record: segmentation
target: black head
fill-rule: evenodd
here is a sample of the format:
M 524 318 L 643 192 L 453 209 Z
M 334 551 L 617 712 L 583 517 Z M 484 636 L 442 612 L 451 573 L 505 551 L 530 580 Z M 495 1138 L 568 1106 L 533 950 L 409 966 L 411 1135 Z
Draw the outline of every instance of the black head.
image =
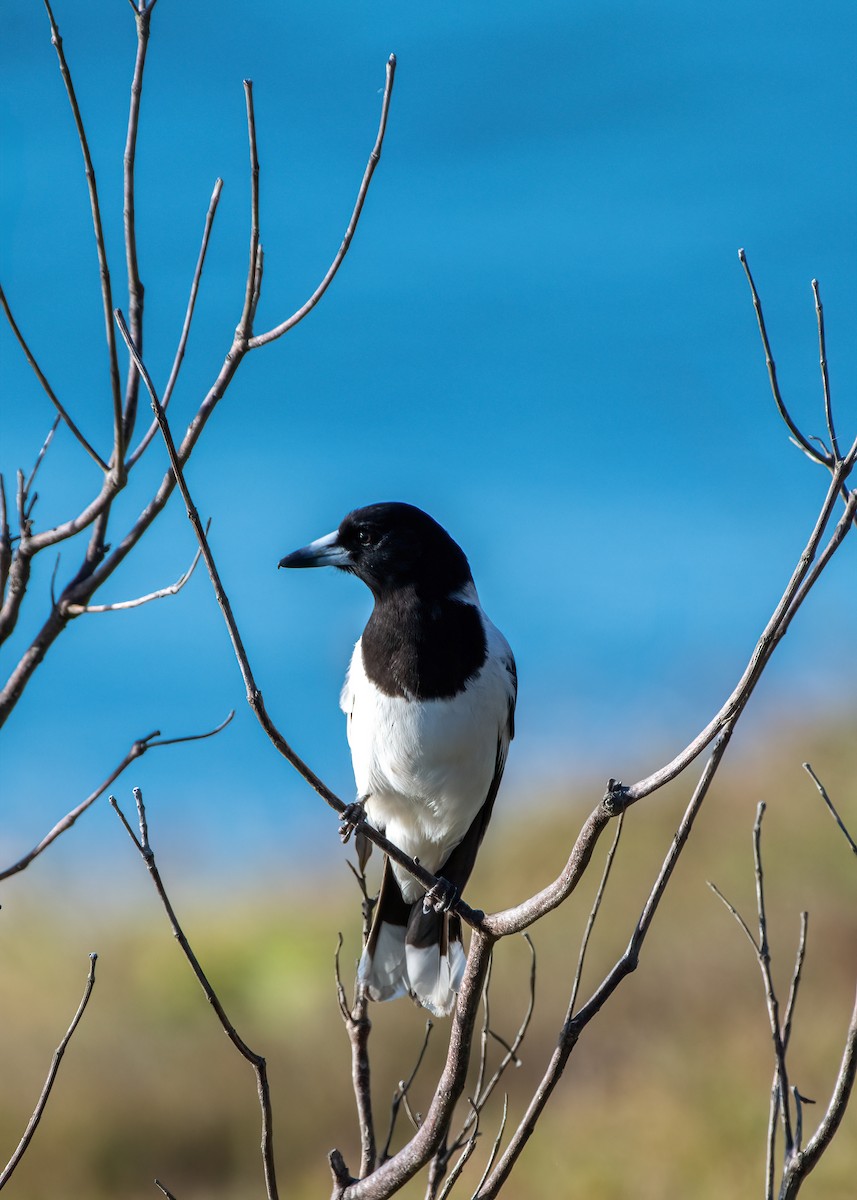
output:
M 420 595 L 447 596 L 471 581 L 469 565 L 462 550 L 436 521 L 420 509 L 404 503 L 390 502 L 376 504 L 354 510 L 345 517 L 336 531 L 285 557 L 279 562 L 280 567 L 311 567 L 331 565 L 355 574 L 369 586 L 376 598 L 405 587 L 414 587 Z

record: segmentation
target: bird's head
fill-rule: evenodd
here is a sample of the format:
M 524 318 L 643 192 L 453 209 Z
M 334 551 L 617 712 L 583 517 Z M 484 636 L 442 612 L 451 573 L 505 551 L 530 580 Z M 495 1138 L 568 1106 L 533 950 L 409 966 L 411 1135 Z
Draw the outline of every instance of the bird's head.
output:
M 470 569 L 464 552 L 440 525 L 419 508 L 401 502 L 387 502 L 356 509 L 347 515 L 335 531 L 288 555 L 279 562 L 279 567 L 300 568 L 331 565 L 356 575 L 366 583 L 377 598 L 390 594 L 400 588 L 413 587 L 422 595 L 449 595 L 464 587 L 471 579 Z

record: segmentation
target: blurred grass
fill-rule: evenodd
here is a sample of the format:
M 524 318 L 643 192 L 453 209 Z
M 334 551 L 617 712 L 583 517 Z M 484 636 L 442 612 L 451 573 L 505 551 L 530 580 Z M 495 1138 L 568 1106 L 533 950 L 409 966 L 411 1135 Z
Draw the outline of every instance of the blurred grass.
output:
M 810 1131 L 825 1108 L 840 1057 L 857 975 L 857 866 L 799 763 L 809 758 L 852 828 L 857 824 L 857 737 L 846 723 L 733 748 L 716 780 L 644 948 L 641 964 L 586 1032 L 504 1195 L 509 1198 L 583 1196 L 600 1200 L 760 1196 L 772 1060 L 764 999 L 757 963 L 735 922 L 704 884 L 712 878 L 755 927 L 751 834 L 757 801 L 767 801 L 763 843 L 775 979 L 785 1002 L 802 909 L 810 910 L 809 943 L 790 1056 L 792 1080 L 819 1104 L 805 1111 Z M 0 1160 L 12 1153 L 33 1108 L 52 1054 L 80 998 L 92 947 L 100 950 L 97 984 L 89 1009 L 67 1053 L 46 1116 L 7 1193 L 15 1198 L 150 1198 L 156 1175 L 182 1200 L 260 1196 L 259 1118 L 252 1073 L 223 1036 L 167 927 L 153 890 L 131 910 L 86 912 L 24 877 L 0 922 Z M 353 1167 L 358 1159 L 347 1040 L 337 1012 L 331 973 L 338 929 L 344 930 L 346 973 L 359 949 L 359 909 L 355 887 L 344 868 L 297 891 L 266 879 L 250 892 L 203 901 L 164 868 L 180 918 L 199 958 L 243 1038 L 269 1060 L 281 1192 L 298 1200 L 330 1194 L 325 1153 L 336 1144 Z M 604 782 L 538 803 L 508 797 L 486 843 L 467 897 L 489 910 L 514 903 L 554 877 Z M 688 786 L 673 786 L 630 812 L 584 976 L 581 1001 L 623 950 L 688 797 Z M 506 1075 L 512 1129 L 540 1077 L 561 1023 L 579 944 L 607 846 L 606 838 L 595 867 L 571 902 L 533 930 L 538 956 L 537 1003 L 521 1066 Z M 408 1074 L 422 1041 L 426 1014 L 406 1002 L 372 1007 L 373 1086 L 381 1141 L 397 1080 Z M 492 1025 L 510 1040 L 527 1003 L 528 951 L 520 938 L 497 947 L 492 990 Z M 852 1200 L 857 1190 L 857 1107 L 853 1103 L 834 1145 L 804 1189 L 809 1198 Z M 426 1108 L 449 1024 L 439 1021 L 411 1102 L 416 1111 Z M 474 1187 L 499 1121 L 503 1087 L 483 1120 L 484 1136 L 469 1178 Z M 404 1194 L 423 1195 L 416 1183 Z

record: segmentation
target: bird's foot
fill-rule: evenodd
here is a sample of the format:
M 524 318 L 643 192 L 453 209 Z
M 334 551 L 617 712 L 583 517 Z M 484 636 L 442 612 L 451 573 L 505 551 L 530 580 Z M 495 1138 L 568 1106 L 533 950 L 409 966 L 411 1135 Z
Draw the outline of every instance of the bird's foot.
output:
M 353 833 L 366 818 L 365 805 L 366 797 L 361 797 L 354 802 L 346 806 L 341 815 L 339 830 L 340 839 L 343 844 L 347 844 Z
M 437 913 L 443 913 L 449 910 L 460 897 L 460 889 L 442 876 L 438 876 L 436 884 L 423 897 L 423 913 L 427 914 L 433 911 Z

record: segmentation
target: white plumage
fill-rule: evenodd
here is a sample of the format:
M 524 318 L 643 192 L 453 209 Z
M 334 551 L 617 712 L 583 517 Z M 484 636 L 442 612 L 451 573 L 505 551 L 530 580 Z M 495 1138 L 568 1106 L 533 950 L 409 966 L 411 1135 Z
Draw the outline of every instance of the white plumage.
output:
M 487 659 L 477 675 L 454 698 L 415 702 L 383 694 L 368 680 L 363 665 L 361 639 L 356 644 L 341 697 L 341 706 L 348 718 L 347 727 L 358 797 L 363 798 L 370 823 L 383 830 L 389 839 L 435 874 L 461 841 L 486 799 L 500 760 L 504 764 L 510 739 L 509 712 L 515 698 L 512 652 L 505 638 L 482 611 L 473 588 L 467 598 L 478 609 L 487 641 Z M 423 889 L 410 874 L 391 864 L 404 898 L 412 903 L 422 897 Z
M 463 598 L 477 609 L 486 638 L 487 656 L 483 666 L 454 698 L 421 701 L 385 695 L 366 677 L 360 639 L 355 646 L 341 697 L 358 795 L 364 801 L 367 817 L 390 840 L 434 874 L 438 874 L 452 851 L 459 845 L 486 802 L 496 777 L 503 771 L 511 734 L 510 713 L 514 710 L 516 691 L 515 661 L 506 639 L 483 612 L 472 584 Z M 372 952 L 365 948 L 358 973 L 376 1001 L 412 993 L 436 1016 L 450 1014 L 467 964 L 460 939 L 418 947 L 406 942 L 406 926 L 382 924 Z M 390 862 L 404 900 L 413 905 L 421 900 L 425 890 L 407 871 Z

